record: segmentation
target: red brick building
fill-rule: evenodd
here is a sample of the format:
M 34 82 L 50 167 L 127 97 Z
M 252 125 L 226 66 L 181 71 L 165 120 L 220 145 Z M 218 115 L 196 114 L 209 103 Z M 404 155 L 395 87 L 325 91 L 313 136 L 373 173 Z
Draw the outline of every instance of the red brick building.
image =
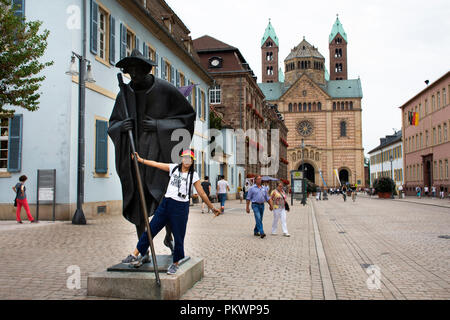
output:
M 448 195 L 450 190 L 449 173 L 450 147 L 449 135 L 450 119 L 450 99 L 449 95 L 450 87 L 450 70 L 441 77 L 429 85 L 413 97 L 400 107 L 402 111 L 402 132 L 404 139 L 404 159 L 405 181 L 406 192 L 411 195 L 415 193 L 415 187 L 419 186 L 421 187 L 428 186 L 431 192 L 431 186 L 435 186 L 437 195 L 441 189 Z M 409 122 L 408 112 L 417 112 L 419 115 L 419 122 L 418 126 L 412 125 Z
M 238 48 L 231 46 L 212 37 L 206 35 L 193 41 L 194 48 L 200 59 L 202 66 L 207 70 L 216 83 L 211 89 L 209 95 L 211 108 L 227 123 L 231 124 L 233 129 L 241 129 L 245 131 L 249 129 L 280 129 L 280 150 L 276 150 L 280 156 L 280 168 L 278 172 L 278 178 L 287 179 L 287 129 L 281 116 L 276 107 L 266 104 L 264 95 L 257 84 L 255 75 Z M 246 157 L 245 172 L 247 177 L 252 177 L 261 173 L 261 164 L 250 164 L 248 160 L 249 148 L 258 147 L 251 141 L 246 141 Z M 268 154 L 272 151 L 269 146 Z

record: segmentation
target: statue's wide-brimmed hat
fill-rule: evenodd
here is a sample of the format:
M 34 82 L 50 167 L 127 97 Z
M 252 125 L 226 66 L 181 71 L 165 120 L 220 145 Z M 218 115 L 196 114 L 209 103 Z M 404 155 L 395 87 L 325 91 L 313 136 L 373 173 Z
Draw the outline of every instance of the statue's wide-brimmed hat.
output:
M 126 57 L 119 61 L 116 65 L 117 68 L 125 68 L 131 65 L 133 65 L 137 63 L 142 63 L 146 64 L 150 67 L 157 66 L 157 63 L 143 56 L 139 50 L 138 49 L 134 49 L 131 54 L 130 56 Z

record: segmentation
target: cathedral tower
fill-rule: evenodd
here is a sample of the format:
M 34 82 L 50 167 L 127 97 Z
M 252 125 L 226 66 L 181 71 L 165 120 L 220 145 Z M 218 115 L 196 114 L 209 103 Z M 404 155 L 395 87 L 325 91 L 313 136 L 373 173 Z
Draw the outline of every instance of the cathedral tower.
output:
M 329 39 L 330 68 L 330 80 L 348 80 L 347 50 L 347 43 L 348 45 L 347 36 L 342 25 L 337 17 L 332 29 Z
M 262 65 L 262 83 L 273 82 L 279 82 L 278 52 L 279 54 L 279 42 L 274 29 L 269 18 L 269 23 L 266 29 L 263 37 L 261 41 Z

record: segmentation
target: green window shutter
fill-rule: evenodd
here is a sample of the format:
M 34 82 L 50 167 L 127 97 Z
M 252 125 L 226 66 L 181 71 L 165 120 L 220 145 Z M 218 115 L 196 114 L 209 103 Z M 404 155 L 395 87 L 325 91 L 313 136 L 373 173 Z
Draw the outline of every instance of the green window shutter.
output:
M 202 116 L 201 115 L 201 93 L 200 88 L 196 87 L 196 112 L 198 117 Z
M 160 70 L 159 65 L 159 55 L 156 51 L 155 54 L 155 61 L 157 65 L 155 67 L 155 77 L 160 77 L 159 68 Z
M 108 173 L 108 135 L 107 131 L 108 127 L 108 122 L 101 120 L 96 120 L 96 142 L 95 171 L 97 173 Z
M 127 35 L 127 31 L 126 27 L 122 22 L 120 25 L 120 59 L 122 59 L 126 57 L 126 51 L 127 43 L 126 39 Z
M 90 30 L 90 48 L 91 52 L 95 55 L 97 55 L 98 49 L 98 4 L 93 0 L 91 0 L 90 13 L 91 17 Z
M 178 70 L 176 70 L 176 86 L 179 87 L 180 87 L 180 74 Z
M 9 131 L 8 154 L 8 172 L 21 172 L 22 150 L 22 142 L 23 120 L 23 115 L 16 115 L 9 120 Z
M 139 50 L 140 52 L 139 48 L 140 50 L 139 46 L 140 48 L 140 40 L 136 35 L 135 40 L 135 48 Z
M 192 91 L 196 89 L 194 88 L 193 88 L 188 96 L 188 99 L 189 103 L 193 104 L 192 103 Z M 190 80 L 189 83 L 190 86 L 192 84 Z
M 202 110 L 202 116 L 205 120 L 206 118 L 206 106 L 207 108 L 206 101 L 206 93 L 204 93 L 203 98 L 203 106 L 204 106 Z
M 161 78 L 165 80 L 166 80 L 165 67 L 165 62 L 162 56 L 161 58 Z
M 143 54 L 147 59 L 148 57 L 148 53 L 149 55 L 148 48 L 145 42 L 143 42 Z
M 109 44 L 110 46 L 109 55 L 109 59 L 111 64 L 115 64 L 116 62 L 115 49 L 116 45 L 115 43 L 116 39 L 116 35 L 115 18 L 112 16 L 110 16 L 110 40 Z

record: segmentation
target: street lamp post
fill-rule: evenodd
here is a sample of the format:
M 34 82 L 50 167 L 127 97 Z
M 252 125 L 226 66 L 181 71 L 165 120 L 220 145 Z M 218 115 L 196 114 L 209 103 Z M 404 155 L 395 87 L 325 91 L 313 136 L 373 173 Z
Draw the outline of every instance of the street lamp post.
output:
M 78 74 L 76 71 L 75 56 L 79 61 L 79 72 L 78 85 L 79 90 L 78 109 L 78 148 L 77 171 L 77 207 L 72 220 L 72 224 L 85 225 L 86 221 L 82 206 L 83 201 L 84 203 L 84 183 L 85 161 L 85 96 L 86 82 L 95 82 L 92 75 L 91 63 L 86 58 L 87 47 L 86 24 L 86 0 L 81 1 L 83 5 L 82 26 L 82 55 L 76 53 L 72 51 L 72 55 L 70 69 L 65 73 L 73 76 Z M 87 75 L 86 72 L 86 62 L 88 62 L 87 69 Z

